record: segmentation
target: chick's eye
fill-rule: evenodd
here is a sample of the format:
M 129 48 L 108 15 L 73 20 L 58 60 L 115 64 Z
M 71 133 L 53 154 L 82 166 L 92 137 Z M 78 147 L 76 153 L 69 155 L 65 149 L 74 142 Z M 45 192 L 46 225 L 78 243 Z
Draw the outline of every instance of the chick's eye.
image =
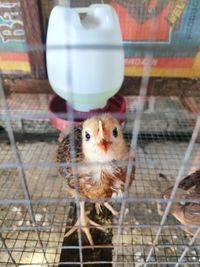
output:
M 89 133 L 87 132 L 85 132 L 85 135 L 86 141 L 89 141 L 91 137 Z
M 116 139 L 118 135 L 118 131 L 117 128 L 114 128 L 113 131 L 113 135 Z

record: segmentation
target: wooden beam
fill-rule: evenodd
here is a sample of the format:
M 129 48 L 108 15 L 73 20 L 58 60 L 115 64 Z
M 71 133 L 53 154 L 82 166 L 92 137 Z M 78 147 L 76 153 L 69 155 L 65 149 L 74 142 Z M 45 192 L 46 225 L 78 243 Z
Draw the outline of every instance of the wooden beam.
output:
M 185 79 L 171 78 L 162 78 L 164 79 L 156 78 L 151 78 L 149 83 L 148 90 L 148 96 L 173 96 L 186 97 L 190 96 L 195 97 L 200 96 L 200 80 Z M 48 81 L 49 80 L 27 79 L 4 79 L 4 85 L 5 89 L 8 94 L 13 93 L 53 93 L 53 91 Z M 128 96 L 133 95 L 138 95 L 140 90 L 141 82 L 141 78 L 126 77 L 122 86 L 119 92 L 120 95 Z
M 194 79 L 172 78 L 151 78 L 149 84 L 147 94 L 149 96 L 180 96 L 178 97 L 185 96 L 200 96 L 200 80 Z M 125 95 L 138 95 L 139 93 L 142 78 L 126 77 L 120 91 L 120 94 Z
M 18 79 L 4 79 L 4 86 L 6 94 L 19 93 L 39 94 L 43 94 L 41 93 L 48 94 L 53 94 L 53 91 L 50 86 L 48 80 L 42 80 L 28 79 L 24 80 Z
M 20 0 L 22 9 L 23 20 L 24 24 L 26 38 L 26 42 L 29 47 L 29 45 L 35 48 L 33 49 L 35 50 L 28 50 L 31 67 L 31 75 L 32 77 L 37 79 L 46 78 L 46 74 L 45 61 L 44 53 L 41 49 L 43 43 L 42 30 L 42 21 L 40 11 L 39 1 L 37 0 Z M 38 49 L 37 51 L 37 47 L 38 45 Z

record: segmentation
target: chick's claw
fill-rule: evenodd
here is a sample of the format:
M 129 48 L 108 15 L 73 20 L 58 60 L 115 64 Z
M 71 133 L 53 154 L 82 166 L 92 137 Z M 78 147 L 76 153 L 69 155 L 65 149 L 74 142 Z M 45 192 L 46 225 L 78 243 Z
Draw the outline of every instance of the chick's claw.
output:
M 98 216 L 100 213 L 102 213 L 102 211 L 101 204 L 97 202 L 95 204 L 95 209 Z
M 118 211 L 117 211 L 107 202 L 105 204 L 104 202 L 104 206 L 115 216 L 118 215 Z
M 103 203 L 103 204 L 114 216 L 118 215 L 118 213 L 112 206 L 112 205 L 107 202 Z M 96 214 L 97 212 L 98 216 L 101 212 L 102 214 L 102 211 L 101 204 L 97 202 L 98 203 L 95 203 Z

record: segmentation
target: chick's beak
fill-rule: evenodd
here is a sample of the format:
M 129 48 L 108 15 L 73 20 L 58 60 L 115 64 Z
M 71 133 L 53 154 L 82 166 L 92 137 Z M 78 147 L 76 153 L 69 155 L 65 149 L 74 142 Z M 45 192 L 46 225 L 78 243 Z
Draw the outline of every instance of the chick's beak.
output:
M 105 152 L 106 153 L 108 149 L 109 146 L 112 142 L 106 140 L 105 137 L 105 133 L 103 127 L 102 121 L 100 119 L 99 122 L 99 131 L 98 136 L 99 140 L 98 144 L 99 148 Z
M 102 139 L 99 143 L 98 145 L 100 149 L 101 149 L 105 152 L 107 152 L 108 148 L 111 143 L 112 142 L 109 142 L 104 139 Z

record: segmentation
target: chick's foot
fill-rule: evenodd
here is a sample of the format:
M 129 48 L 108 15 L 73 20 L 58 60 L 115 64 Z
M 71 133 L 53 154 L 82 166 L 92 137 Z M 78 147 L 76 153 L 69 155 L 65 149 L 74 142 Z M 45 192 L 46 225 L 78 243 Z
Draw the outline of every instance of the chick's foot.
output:
M 92 220 L 88 217 L 86 212 L 85 209 L 84 202 L 81 202 L 80 205 L 80 216 L 75 224 L 64 236 L 64 237 L 68 237 L 77 230 L 81 227 L 81 230 L 85 233 L 87 238 L 89 242 L 92 247 L 94 246 L 94 242 L 90 232 L 89 225 L 90 225 L 100 230 L 105 231 L 102 226 L 98 224 Z

